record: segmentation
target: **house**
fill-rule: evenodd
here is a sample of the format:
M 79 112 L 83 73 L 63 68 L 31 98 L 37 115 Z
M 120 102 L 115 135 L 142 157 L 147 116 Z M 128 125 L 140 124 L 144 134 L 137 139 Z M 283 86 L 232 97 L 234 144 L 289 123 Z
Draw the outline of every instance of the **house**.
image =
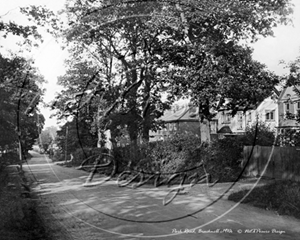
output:
M 155 132 L 153 131 L 150 132 L 150 141 L 159 141 L 164 140 L 176 133 L 192 133 L 201 137 L 201 140 L 208 142 L 214 139 L 223 138 L 229 135 L 240 135 L 245 133 L 247 127 L 255 118 L 255 114 L 253 113 L 244 114 L 243 111 L 239 111 L 235 116 L 231 116 L 230 112 L 224 110 L 218 112 L 214 118 L 210 121 L 204 120 L 200 123 L 199 119 L 199 115 L 198 108 L 190 104 L 186 104 L 182 106 L 177 105 L 173 106 L 172 110 L 165 111 L 164 115 L 160 118 L 165 124 L 165 128 L 162 129 Z
M 222 138 L 228 135 L 240 135 L 245 133 L 247 122 L 245 114 L 241 111 L 238 111 L 236 115 L 234 116 L 231 115 L 230 111 L 220 110 L 216 115 L 214 119 L 217 121 L 217 125 L 218 127 L 217 132 L 218 138 Z
M 198 108 L 190 104 L 180 105 L 174 105 L 171 110 L 165 111 L 163 116 L 159 119 L 164 122 L 165 128 L 156 131 L 150 131 L 150 141 L 159 141 L 164 140 L 171 136 L 175 134 L 186 133 L 192 133 L 196 135 L 200 136 L 200 128 L 198 112 Z
M 232 136 L 245 134 L 247 128 L 253 125 L 258 121 L 267 123 L 271 129 L 276 129 L 285 127 L 298 126 L 295 120 L 289 120 L 285 118 L 282 118 L 284 110 L 287 111 L 300 111 L 300 97 L 291 94 L 289 89 L 285 92 L 293 96 L 293 107 L 290 102 L 288 106 L 287 103 L 286 95 L 283 90 L 281 93 L 275 88 L 271 96 L 265 99 L 255 108 L 245 111 L 238 111 L 233 117 L 230 111 L 225 110 L 221 110 L 217 112 L 215 117 L 209 122 L 205 120 L 200 123 L 198 109 L 190 104 L 186 104 L 180 107 L 175 105 L 172 110 L 166 111 L 161 119 L 165 124 L 165 128 L 157 131 L 158 132 L 150 132 L 150 141 L 156 141 L 163 140 L 175 133 L 185 133 L 190 132 L 201 136 L 202 141 L 210 141 L 213 139 L 219 139 L 228 136 Z
M 278 95 L 274 93 L 273 95 L 265 99 L 260 103 L 256 109 L 247 111 L 245 114 L 246 120 L 246 125 L 250 127 L 252 125 L 256 123 L 257 121 L 266 123 L 271 129 L 277 129 L 279 125 L 279 116 L 278 99 Z
M 218 138 L 222 138 L 229 135 L 240 135 L 245 133 L 247 128 L 253 125 L 258 121 L 266 123 L 272 129 L 277 129 L 279 126 L 279 108 L 278 101 L 280 93 L 277 89 L 274 89 L 273 94 L 269 97 L 263 100 L 257 107 L 246 111 L 246 112 L 242 111 L 238 111 L 236 115 L 232 117 L 229 111 L 219 111 L 215 117 L 218 123 Z
M 278 129 L 280 133 L 282 133 L 287 129 L 296 129 L 300 128 L 300 124 L 295 120 L 288 118 L 288 114 L 295 115 L 299 115 L 300 113 L 300 96 L 299 91 L 300 87 L 291 86 L 283 89 L 283 90 L 279 96 L 278 101 L 278 113 L 279 111 L 278 118 L 279 118 L 278 123 Z

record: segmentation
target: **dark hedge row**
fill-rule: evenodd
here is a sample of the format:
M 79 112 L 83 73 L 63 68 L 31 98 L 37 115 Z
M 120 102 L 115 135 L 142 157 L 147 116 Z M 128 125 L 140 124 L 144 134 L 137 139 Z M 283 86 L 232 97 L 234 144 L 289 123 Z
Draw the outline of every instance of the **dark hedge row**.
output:
M 162 178 L 168 178 L 177 172 L 181 176 L 186 172 L 187 179 L 191 176 L 198 175 L 199 179 L 207 174 L 209 175 L 212 181 L 218 180 L 221 181 L 234 181 L 241 171 L 239 164 L 242 157 L 242 152 L 243 146 L 242 141 L 238 138 L 230 138 L 220 139 L 209 144 L 201 144 L 200 138 L 192 135 L 176 135 L 165 141 L 159 142 L 153 142 L 136 146 L 116 147 L 113 152 L 114 159 L 117 166 L 116 170 L 116 174 L 120 173 L 126 170 L 141 171 L 145 173 L 145 176 L 160 172 Z M 77 149 L 73 154 L 73 160 L 66 165 L 72 166 L 80 166 L 84 160 L 88 159 L 88 163 L 94 163 L 100 153 L 100 149 L 96 148 Z M 64 160 L 65 155 L 59 155 L 60 159 L 53 160 Z M 67 160 L 70 160 L 70 156 L 67 156 Z
M 198 137 L 190 135 L 177 135 L 166 141 L 146 144 L 138 147 L 133 155 L 133 147 L 124 147 L 115 149 L 114 153 L 116 161 L 118 164 L 118 171 L 120 172 L 129 168 L 134 169 L 148 173 L 155 173 L 160 172 L 164 178 L 168 178 L 175 173 L 187 173 L 187 178 L 198 174 L 199 179 L 204 176 L 206 173 L 210 175 L 212 181 L 218 180 L 221 181 L 231 181 L 236 179 L 241 170 L 239 164 L 242 157 L 243 144 L 237 138 L 227 139 L 227 138 L 212 142 L 210 145 L 202 144 Z

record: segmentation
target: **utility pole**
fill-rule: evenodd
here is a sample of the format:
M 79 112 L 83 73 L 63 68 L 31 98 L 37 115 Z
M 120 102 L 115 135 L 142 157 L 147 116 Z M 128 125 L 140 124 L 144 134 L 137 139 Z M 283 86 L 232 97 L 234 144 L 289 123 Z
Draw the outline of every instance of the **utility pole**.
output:
M 20 120 L 20 110 L 18 106 L 17 113 L 17 129 L 18 141 L 19 155 L 19 159 L 20 169 L 22 172 L 22 165 L 23 159 L 22 148 L 21 135 Z
M 68 126 L 66 126 L 66 133 L 65 148 L 65 163 L 67 160 L 67 155 L 68 141 Z
M 22 132 L 18 131 L 18 138 L 19 152 L 20 169 L 22 172 L 22 163 L 23 159 L 22 154 L 22 150 L 21 137 L 21 133 Z

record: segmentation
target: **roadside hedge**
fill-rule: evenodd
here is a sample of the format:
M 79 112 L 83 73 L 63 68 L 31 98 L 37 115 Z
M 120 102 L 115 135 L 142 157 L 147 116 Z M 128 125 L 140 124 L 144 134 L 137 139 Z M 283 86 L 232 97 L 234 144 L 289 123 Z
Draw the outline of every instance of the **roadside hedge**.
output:
M 151 175 L 160 173 L 161 180 L 168 180 L 171 176 L 178 175 L 175 180 L 172 180 L 173 183 L 181 180 L 184 174 L 186 174 L 186 184 L 192 180 L 189 177 L 197 176 L 205 182 L 205 176 L 209 177 L 211 182 L 218 181 L 224 182 L 235 180 L 239 174 L 241 170 L 239 166 L 242 156 L 243 144 L 240 138 L 227 138 L 214 141 L 210 144 L 202 144 L 200 138 L 191 134 L 183 134 L 179 135 L 175 135 L 164 141 L 158 142 L 151 142 L 147 144 L 143 144 L 132 146 L 128 145 L 124 147 L 118 147 L 114 149 L 113 154 L 116 166 L 116 174 L 120 174 L 124 171 L 129 170 L 136 173 L 143 172 L 146 177 Z M 68 166 L 80 166 L 84 160 L 88 159 L 89 163 L 92 165 L 100 154 L 100 148 L 84 148 L 78 149 L 72 153 L 73 157 L 72 161 L 67 163 Z M 64 161 L 64 156 L 60 155 L 60 159 Z M 69 154 L 67 161 L 71 158 Z
M 124 170 L 129 169 L 151 174 L 159 172 L 161 173 L 161 177 L 167 179 L 175 173 L 186 173 L 187 179 L 192 176 L 198 175 L 199 179 L 209 173 L 211 181 L 234 181 L 240 172 L 239 164 L 242 157 L 242 144 L 238 138 L 227 138 L 215 141 L 210 144 L 201 144 L 200 138 L 192 135 L 176 135 L 166 141 L 146 144 L 138 146 L 134 155 L 132 153 L 129 146 L 116 148 L 113 152 L 118 163 L 118 171 L 121 172 Z M 131 156 L 136 156 L 135 159 Z

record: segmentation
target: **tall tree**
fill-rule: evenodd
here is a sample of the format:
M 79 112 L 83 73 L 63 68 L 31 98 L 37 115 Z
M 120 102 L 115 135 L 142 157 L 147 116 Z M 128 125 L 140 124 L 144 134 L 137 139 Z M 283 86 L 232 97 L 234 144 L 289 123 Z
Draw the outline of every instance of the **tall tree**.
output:
M 31 149 L 44 123 L 44 118 L 39 112 L 37 106 L 42 99 L 41 97 L 43 92 L 39 85 L 45 80 L 42 77 L 33 66 L 32 60 L 11 54 L 7 58 L 0 54 L 0 129 L 1 133 L 0 140 L 0 150 L 5 149 L 13 150 L 19 147 L 20 165 L 22 168 L 22 162 L 24 154 Z M 0 35 L 3 39 L 10 35 L 19 36 L 21 40 L 23 40 L 22 46 L 30 46 L 28 47 L 37 46 L 38 41 L 42 41 L 41 36 L 37 30 L 37 26 L 33 25 L 23 26 L 11 21 L 6 23 L 0 15 Z M 40 118 L 40 122 L 36 120 Z
M 72 121 L 68 122 L 62 126 L 60 130 L 58 131 L 57 132 L 56 142 L 61 152 L 67 155 L 74 152 L 82 147 L 88 147 L 90 148 L 97 147 L 97 143 L 98 139 L 97 133 L 91 133 L 90 129 L 90 125 L 84 122 L 79 122 L 79 124 L 76 123 L 78 123 L 75 118 Z M 78 136 L 79 134 L 80 138 Z
M 278 83 L 279 78 L 267 70 L 265 66 L 252 59 L 252 50 L 245 44 L 250 41 L 256 41 L 259 36 L 272 35 L 272 27 L 279 23 L 289 23 L 288 15 L 292 12 L 289 1 L 232 1 L 191 1 L 187 4 L 183 3 L 168 7 L 165 14 L 177 15 L 181 17 L 181 26 L 179 30 L 175 29 L 166 33 L 166 39 L 173 39 L 172 45 L 163 45 L 163 56 L 162 61 L 167 64 L 163 72 L 165 78 L 169 80 L 170 84 L 169 93 L 177 95 L 190 96 L 194 104 L 199 107 L 201 122 L 205 119 L 209 121 L 220 108 L 230 110 L 233 116 L 239 109 L 246 111 L 249 107 L 257 104 L 270 94 L 273 88 Z M 167 19 L 160 19 L 159 24 L 168 25 Z
M 37 106 L 42 99 L 43 90 L 37 85 L 44 81 L 43 77 L 31 66 L 31 61 L 15 56 L 12 58 L 7 58 L 0 55 L 1 68 L 0 69 L 0 101 L 0 118 L 1 126 L 0 147 L 12 149 L 16 147 L 19 141 L 21 145 L 24 153 L 31 149 L 32 146 L 37 138 L 39 133 L 39 129 L 42 129 L 44 122 L 44 117 L 40 114 Z M 40 122 L 36 120 L 40 118 Z
M 168 92 L 168 99 L 171 103 L 175 96 L 190 96 L 199 109 L 202 119 L 210 119 L 214 111 L 222 107 L 228 108 L 234 114 L 241 107 L 246 108 L 267 96 L 278 80 L 273 74 L 267 71 L 263 65 L 252 60 L 251 49 L 246 46 L 247 41 L 256 41 L 258 37 L 272 35 L 272 28 L 279 23 L 288 23 L 291 11 L 290 0 L 229 0 L 207 1 L 192 0 L 187 2 L 171 0 L 162 2 L 154 1 L 96 1 L 86 0 L 82 1 L 68 0 L 65 12 L 67 14 L 69 26 L 61 31 L 70 48 L 74 59 L 89 59 L 85 63 L 93 66 L 97 74 L 102 71 L 106 73 L 108 68 L 111 74 L 98 78 L 106 91 L 114 89 L 115 97 L 119 95 L 122 99 L 110 97 L 111 103 L 120 102 L 121 107 L 117 109 L 123 114 L 123 122 L 128 128 L 131 140 L 136 143 L 139 132 L 147 141 L 149 129 L 155 128 L 155 121 L 168 106 L 161 101 L 162 92 Z
M 73 49 L 73 56 L 79 54 L 83 56 L 93 52 L 92 56 L 98 60 L 93 64 L 106 73 L 106 69 L 110 69 L 113 74 L 107 75 L 101 79 L 102 83 L 106 81 L 108 89 L 112 93 L 105 101 L 114 103 L 121 94 L 123 97 L 117 110 L 114 111 L 114 116 L 123 126 L 127 126 L 130 138 L 135 144 L 140 134 L 147 142 L 149 139 L 149 130 L 156 127 L 156 119 L 160 117 L 169 104 L 162 102 L 162 95 L 161 88 L 163 81 L 159 76 L 155 62 L 158 57 L 153 53 L 159 40 L 160 29 L 152 28 L 149 22 L 151 18 L 150 14 L 155 10 L 155 3 L 141 5 L 137 3 L 129 4 L 124 7 L 115 6 L 107 10 L 91 13 L 86 16 L 86 12 L 92 10 L 85 4 L 75 3 L 75 6 L 69 5 L 67 10 L 70 19 L 74 19 L 75 13 L 78 17 L 78 24 L 74 24 L 66 31 L 66 35 L 69 42 L 76 45 Z M 135 13 L 145 15 L 142 17 L 125 18 Z M 109 20 L 119 19 L 111 24 Z M 100 22 L 105 21 L 104 27 Z M 83 21 L 82 17 L 87 19 Z M 108 60 L 109 64 L 104 61 Z

